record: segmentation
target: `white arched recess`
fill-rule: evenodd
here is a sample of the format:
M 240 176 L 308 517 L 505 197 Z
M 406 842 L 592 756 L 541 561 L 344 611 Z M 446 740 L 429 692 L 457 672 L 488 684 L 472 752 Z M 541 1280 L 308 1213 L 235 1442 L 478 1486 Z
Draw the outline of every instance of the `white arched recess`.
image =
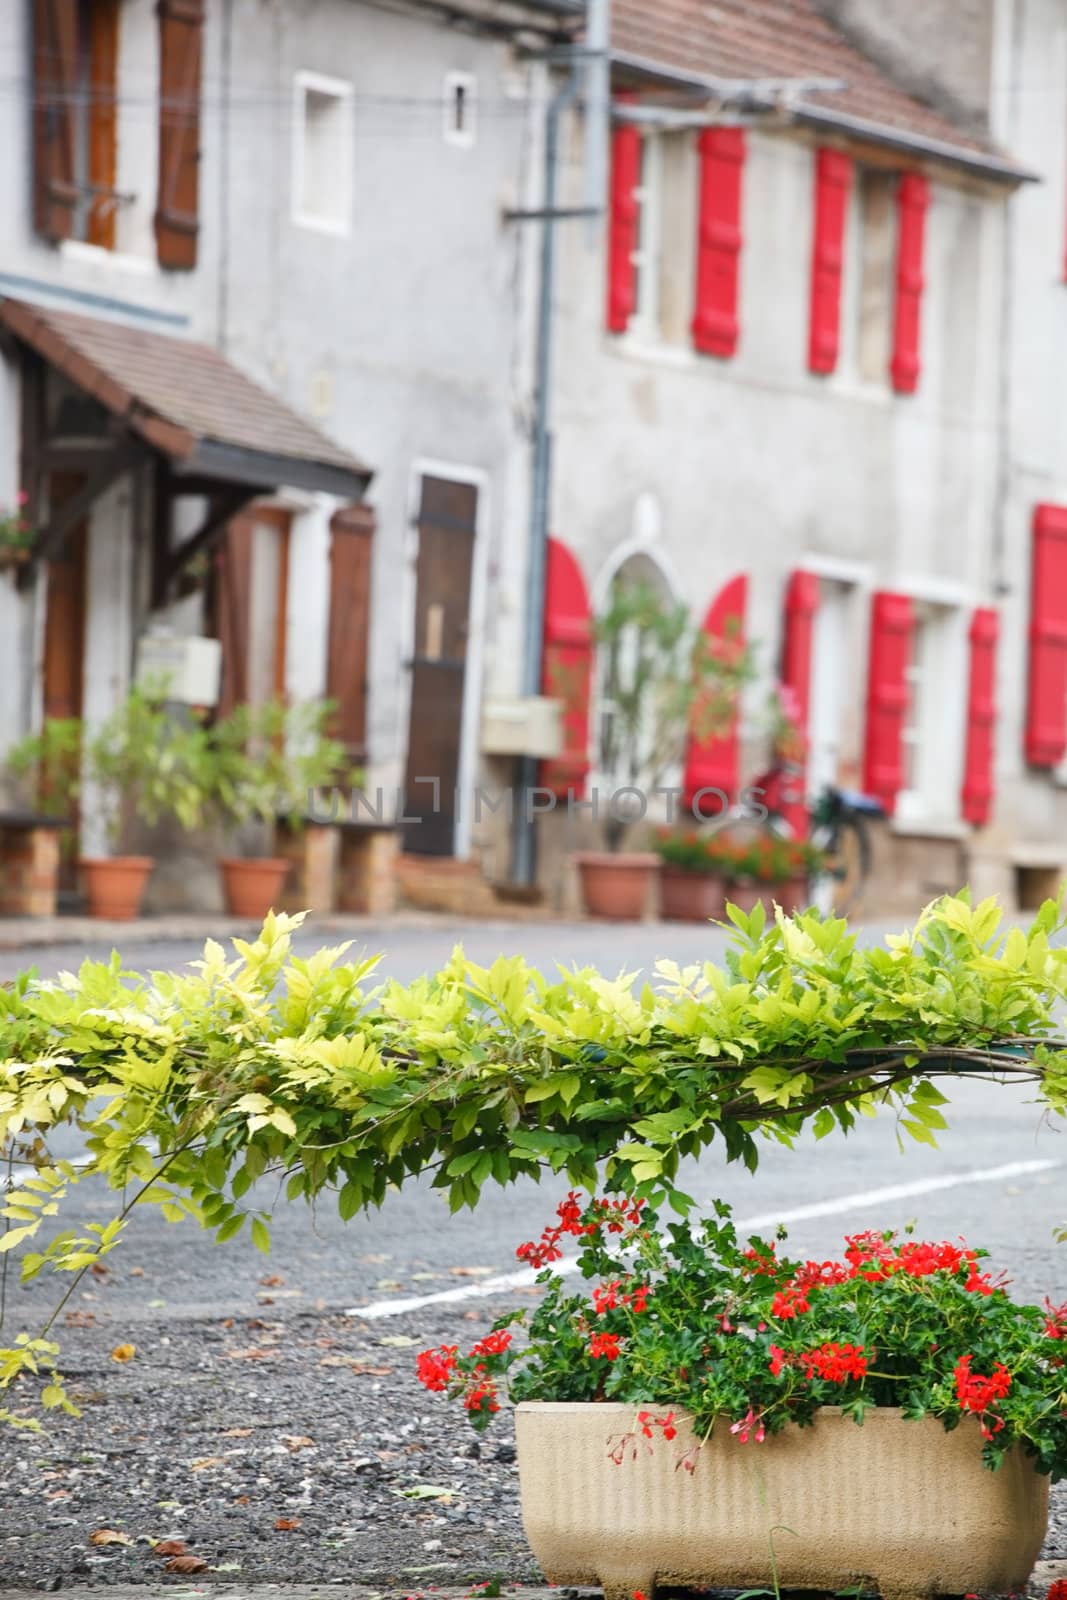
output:
M 623 573 L 645 579 L 661 588 L 665 596 L 674 602 L 682 598 L 682 588 L 675 569 L 659 543 L 660 523 L 658 504 L 652 495 L 642 495 L 635 504 L 632 535 L 614 548 L 596 575 L 591 587 L 591 602 L 594 616 L 599 616 L 607 608 L 613 584 Z M 605 805 L 616 786 L 615 776 L 603 771 L 600 762 L 601 729 L 603 718 L 611 706 L 605 691 L 605 663 L 603 653 L 599 648 L 596 653 L 591 714 L 589 721 L 590 751 L 590 780 L 594 791 L 602 796 Z M 664 782 L 675 783 L 675 775 L 667 774 Z

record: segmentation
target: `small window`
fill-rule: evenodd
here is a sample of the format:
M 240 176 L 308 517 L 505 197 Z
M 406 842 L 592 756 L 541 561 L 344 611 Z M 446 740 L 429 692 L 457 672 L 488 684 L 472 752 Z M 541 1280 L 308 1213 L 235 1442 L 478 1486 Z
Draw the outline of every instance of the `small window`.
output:
M 658 337 L 660 318 L 660 286 L 662 239 L 663 150 L 661 137 L 647 133 L 641 140 L 641 161 L 639 181 L 633 195 L 638 208 L 637 246 L 632 257 L 635 270 L 635 309 L 631 327 L 639 336 Z
M 45 25 L 51 15 L 51 8 L 37 6 L 37 27 L 33 40 L 34 193 L 36 226 L 48 239 L 72 239 L 110 250 L 115 248 L 115 213 L 121 198 L 116 189 L 118 110 L 117 75 L 120 11 L 119 0 L 73 0 L 62 9 L 63 27 L 53 20 L 51 31 Z
M 473 74 L 462 72 L 449 72 L 445 79 L 444 106 L 444 137 L 446 142 L 459 147 L 470 148 L 475 144 L 477 128 L 477 80 Z
M 893 309 L 893 277 L 895 236 L 892 175 L 879 170 L 860 170 L 858 185 L 858 210 L 859 232 L 857 257 L 858 271 L 856 346 L 858 374 L 864 382 L 884 384 L 888 381 Z
M 346 234 L 350 231 L 352 206 L 353 102 L 352 84 L 311 73 L 299 73 L 295 85 L 293 145 L 293 219 L 299 225 L 337 234 Z

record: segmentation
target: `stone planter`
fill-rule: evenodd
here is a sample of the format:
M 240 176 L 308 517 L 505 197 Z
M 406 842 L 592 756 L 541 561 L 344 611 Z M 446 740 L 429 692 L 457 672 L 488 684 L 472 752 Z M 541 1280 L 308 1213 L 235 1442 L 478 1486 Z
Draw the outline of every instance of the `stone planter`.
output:
M 791 879 L 772 883 L 759 883 L 749 880 L 733 882 L 726 886 L 725 899 L 748 914 L 762 901 L 769 917 L 773 917 L 775 903 L 788 915 L 807 909 L 810 903 L 807 881 L 803 879 Z
M 657 1583 L 722 1588 L 772 1585 L 771 1544 L 780 1588 L 834 1591 L 863 1581 L 887 1600 L 942 1594 L 1022 1592 L 1046 1534 L 1049 1484 L 1018 1451 L 995 1474 L 983 1466 L 977 1421 L 947 1433 L 935 1418 L 907 1421 L 893 1408 L 870 1411 L 861 1428 L 835 1408 L 823 1408 L 809 1428 L 790 1427 L 760 1444 L 742 1444 L 721 1424 L 697 1458 L 693 1474 L 678 1469 L 679 1458 L 696 1440 L 684 1423 L 670 1444 L 657 1436 L 647 1451 L 639 1437 L 636 1459 L 608 1460 L 609 1443 L 634 1430 L 637 1407 L 613 1403 L 522 1403 L 516 1419 L 523 1521 L 531 1547 L 551 1584 L 601 1584 L 607 1600 L 630 1600 L 635 1589 L 652 1598 Z
M 611 920 L 639 921 L 646 914 L 654 881 L 660 866 L 659 857 L 651 853 L 634 853 L 580 852 L 573 857 L 578 871 L 585 910 L 590 916 Z
M 699 922 L 723 920 L 725 914 L 725 892 L 722 878 L 714 874 L 690 872 L 664 863 L 660 873 L 660 912 L 663 919 Z

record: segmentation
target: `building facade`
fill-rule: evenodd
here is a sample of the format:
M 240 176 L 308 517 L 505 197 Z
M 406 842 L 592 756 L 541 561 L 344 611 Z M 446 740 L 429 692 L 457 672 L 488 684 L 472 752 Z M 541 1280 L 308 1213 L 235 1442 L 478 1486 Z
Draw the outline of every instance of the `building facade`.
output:
M 474 784 L 482 676 L 495 651 L 507 679 L 522 576 L 529 344 L 524 320 L 533 237 L 512 221 L 538 169 L 546 49 L 566 39 L 580 11 L 574 0 L 461 0 L 456 4 L 326 0 L 35 0 L 3 9 L 0 48 L 26 67 L 0 109 L 7 160 L 0 183 L 3 357 L 0 391 L 0 505 L 28 495 L 27 515 L 39 535 L 30 567 L 0 578 L 1 747 L 53 714 L 100 720 L 129 688 L 142 635 L 162 629 L 222 639 L 221 701 L 336 698 L 341 732 L 385 815 L 398 815 L 422 772 L 440 776 L 442 800 L 412 834 L 412 847 L 450 856 L 468 852 L 468 825 L 450 795 Z M 210 879 L 174 873 L 164 892 L 204 901 Z M 97 845 L 91 803 L 82 815 L 83 848 Z
M 755 648 L 759 669 L 737 740 L 691 750 L 678 786 L 690 793 L 704 781 L 735 793 L 768 765 L 765 697 L 775 681 L 789 686 L 806 735 L 808 794 L 831 782 L 875 793 L 891 815 L 879 833 L 871 905 L 902 911 L 963 882 L 1025 900 L 1039 888 L 1031 864 L 1051 882 L 1067 864 L 1061 803 L 1065 691 L 1061 612 L 1040 600 L 1035 668 L 1031 571 L 1044 571 L 1058 607 L 1067 604 L 1060 514 L 1034 505 L 1062 499 L 1059 408 L 1047 404 L 1062 326 L 1064 103 L 1052 63 L 1061 60 L 1067 16 L 1062 5 L 927 8 L 778 0 L 707 7 L 685 0 L 656 7 L 616 0 L 613 25 L 614 157 L 609 213 L 599 251 L 568 233 L 559 292 L 553 529 L 578 568 L 594 614 L 620 571 L 651 577 L 717 634 L 732 616 Z M 598 676 L 594 669 L 581 736 L 584 783 L 610 793 L 613 774 L 598 772 Z M 1035 694 L 1054 724 L 1035 765 Z M 546 869 L 561 892 L 564 868 L 549 834 Z

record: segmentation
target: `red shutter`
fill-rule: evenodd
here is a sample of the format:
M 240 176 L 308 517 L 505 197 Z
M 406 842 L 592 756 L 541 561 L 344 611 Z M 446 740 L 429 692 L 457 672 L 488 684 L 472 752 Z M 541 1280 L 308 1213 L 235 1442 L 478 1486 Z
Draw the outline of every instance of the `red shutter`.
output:
M 33 176 L 34 226 L 43 236 L 56 241 L 68 238 L 73 234 L 77 196 L 75 110 L 82 90 L 79 84 L 79 0 L 33 0 Z
M 814 621 L 820 598 L 819 580 L 816 575 L 797 569 L 791 575 L 786 594 L 781 676 L 781 684 L 791 691 L 798 725 L 805 741 L 805 756 L 797 764 L 801 770 L 793 778 L 782 810 L 794 838 L 804 838 L 808 831 L 808 814 L 805 795 L 806 747 L 810 715 L 810 690 Z
M 903 784 L 903 731 L 909 696 L 907 672 L 911 658 L 915 619 L 912 601 L 905 595 L 883 591 L 874 594 L 872 604 L 867 700 L 867 716 L 864 778 L 866 790 L 880 800 L 889 815 L 894 811 L 897 795 Z
M 720 736 L 700 739 L 696 733 L 691 735 L 687 750 L 683 784 L 684 806 L 690 810 L 700 789 L 720 789 L 732 804 L 737 798 L 739 768 L 739 734 L 736 717 L 730 729 Z M 745 620 L 748 578 L 740 573 L 724 585 L 710 605 L 703 620 L 702 631 L 711 648 L 718 653 L 731 648 L 741 653 L 745 645 Z M 716 796 L 708 796 L 707 815 L 719 815 L 723 807 Z
M 970 650 L 967 726 L 962 794 L 962 811 L 966 820 L 979 827 L 989 821 L 994 793 L 994 770 L 996 659 L 999 619 L 996 609 L 980 608 L 974 611 L 969 632 Z
M 564 701 L 564 747 L 560 757 L 542 762 L 539 783 L 559 798 L 566 798 L 568 791 L 583 799 L 589 767 L 589 721 L 594 642 L 592 613 L 581 568 L 571 551 L 560 541 L 551 537 L 548 542 L 545 602 L 542 692 Z
M 612 333 L 626 332 L 636 304 L 636 271 L 633 258 L 638 245 L 639 206 L 635 192 L 640 180 L 641 152 L 641 132 L 634 124 L 618 124 L 613 128 L 610 208 L 608 238 L 607 328 Z
M 700 139 L 701 169 L 696 304 L 692 328 L 694 346 L 703 353 L 730 358 L 736 351 L 739 331 L 738 314 L 742 184 L 745 143 L 744 130 L 734 127 L 713 127 L 705 130 Z
M 331 519 L 330 594 L 327 638 L 326 697 L 336 703 L 332 731 L 353 759 L 363 760 L 366 753 L 371 564 L 375 519 L 374 510 L 364 502 L 338 510 Z
M 1034 766 L 1053 767 L 1067 755 L 1067 508 L 1043 503 L 1034 509 L 1028 698 L 1025 747 L 1027 760 Z
M 929 200 L 929 185 L 925 178 L 915 173 L 906 173 L 900 179 L 897 191 L 897 240 L 895 306 L 891 374 L 894 389 L 902 393 L 912 393 L 917 389 L 921 365 L 920 357 L 925 215 Z
M 190 270 L 196 266 L 199 224 L 200 102 L 203 13 L 203 0 L 158 0 L 160 49 L 159 175 L 155 227 L 159 265 L 173 270 Z
M 853 168 L 850 157 L 830 149 L 818 149 L 815 163 L 815 188 L 809 343 L 809 369 L 817 373 L 830 373 L 836 368 L 839 345 L 840 301 L 845 229 Z

